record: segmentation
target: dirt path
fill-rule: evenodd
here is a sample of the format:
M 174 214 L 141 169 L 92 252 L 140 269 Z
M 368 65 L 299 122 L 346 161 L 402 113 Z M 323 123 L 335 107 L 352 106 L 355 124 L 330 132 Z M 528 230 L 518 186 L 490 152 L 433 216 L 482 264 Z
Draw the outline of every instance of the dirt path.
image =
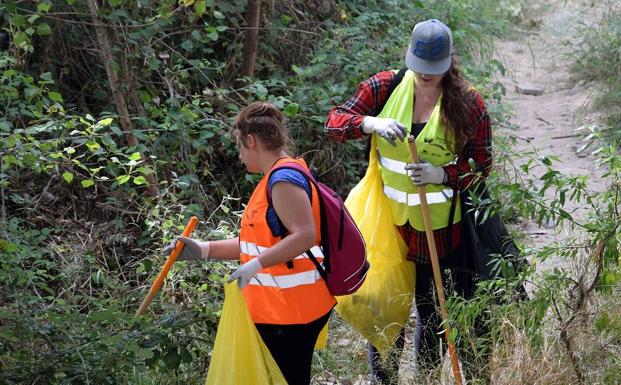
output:
M 561 161 L 554 166 L 560 171 L 568 175 L 591 175 L 591 188 L 595 191 L 603 191 L 605 184 L 601 178 L 602 170 L 596 168 L 595 158 L 587 151 L 576 153 L 583 143 L 584 130 L 576 133 L 576 129 L 590 122 L 593 118 L 585 115 L 581 108 L 588 102 L 589 88 L 581 84 L 568 73 L 570 46 L 578 24 L 587 20 L 595 20 L 598 9 L 591 6 L 593 2 L 572 0 L 565 1 L 542 0 L 528 5 L 528 14 L 532 15 L 529 22 L 532 28 L 524 29 L 510 40 L 496 40 L 497 56 L 506 67 L 507 73 L 501 80 L 507 91 L 505 101 L 512 107 L 514 115 L 511 121 L 518 129 L 514 133 L 519 139 L 515 161 L 519 164 L 525 159 L 518 155 L 532 150 L 541 155 L 556 155 Z M 535 250 L 547 244 L 561 240 L 568 235 L 565 228 L 556 228 L 552 225 L 540 227 L 532 221 L 522 223 L 522 227 L 529 235 Z M 579 207 L 569 205 L 566 209 L 579 219 L 582 214 Z M 534 175 L 541 175 L 544 170 L 534 170 Z M 553 259 L 546 264 L 554 264 Z

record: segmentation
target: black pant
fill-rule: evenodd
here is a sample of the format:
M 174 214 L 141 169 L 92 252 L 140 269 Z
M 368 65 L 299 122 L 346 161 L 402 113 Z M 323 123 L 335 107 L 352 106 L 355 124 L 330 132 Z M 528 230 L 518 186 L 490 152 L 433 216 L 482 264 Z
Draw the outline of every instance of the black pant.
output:
M 416 272 L 415 302 L 417 313 L 414 343 L 419 373 L 424 373 L 435 368 L 439 364 L 442 356 L 439 351 L 439 340 L 444 336 L 438 333 L 443 329 L 434 283 L 432 264 L 416 263 Z M 457 251 L 439 261 L 446 294 L 453 291 L 467 299 L 472 297 L 474 290 L 474 277 L 472 271 L 465 266 L 465 260 L 462 247 L 458 247 Z M 370 345 L 371 373 L 383 384 L 390 385 L 398 383 L 398 372 L 399 358 L 403 349 L 404 332 L 402 329 L 387 361 L 383 364 L 376 349 Z
M 315 344 L 321 331 L 328 321 L 332 310 L 330 310 L 327 314 L 307 324 L 280 325 L 270 324 L 255 324 L 259 333 L 287 381 L 288 385 L 310 385 L 311 368 L 312 358 Z

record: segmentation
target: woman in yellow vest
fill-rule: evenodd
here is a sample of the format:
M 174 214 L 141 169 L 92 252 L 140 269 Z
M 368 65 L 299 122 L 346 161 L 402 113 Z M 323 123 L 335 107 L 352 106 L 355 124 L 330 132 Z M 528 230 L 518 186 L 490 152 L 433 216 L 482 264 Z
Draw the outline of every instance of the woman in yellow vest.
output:
M 417 312 L 417 332 L 415 338 L 418 366 L 423 373 L 437 366 L 441 357 L 438 347 L 441 327 L 434 300 L 433 276 L 416 185 L 425 185 L 435 239 L 441 266 L 451 270 L 452 288 L 465 297 L 473 295 L 472 275 L 466 271 L 461 243 L 460 209 L 457 191 L 465 188 L 473 182 L 472 161 L 476 163 L 476 171 L 487 177 L 491 164 L 491 133 L 490 120 L 482 98 L 461 76 L 455 58 L 451 30 L 439 20 L 427 20 L 414 26 L 405 60 L 406 68 L 400 71 L 382 71 L 361 83 L 355 95 L 329 113 L 325 128 L 330 137 L 340 142 L 368 135 L 376 135 L 376 146 L 370 150 L 377 152 L 384 193 L 389 199 L 394 222 L 408 247 L 407 258 L 416 264 L 416 280 L 415 297 Z M 397 341 L 390 364 L 382 365 L 376 350 L 370 346 L 371 370 L 374 380 L 386 384 L 396 383 L 399 358 L 403 347 L 403 331 Z M 409 136 L 414 136 L 422 163 L 413 164 L 407 140 Z M 455 205 L 453 224 L 448 223 L 453 201 Z
M 243 293 L 253 320 L 261 336 L 281 370 L 289 385 L 309 385 L 311 361 L 316 339 L 325 325 L 336 302 L 314 265 L 305 252 L 310 249 L 318 261 L 322 260 L 319 198 L 316 190 L 299 171 L 288 169 L 271 171 L 281 164 L 294 162 L 307 168 L 305 160 L 291 157 L 288 147 L 292 142 L 283 122 L 282 113 L 270 103 L 255 102 L 243 109 L 236 117 L 232 132 L 238 147 L 241 161 L 250 173 L 263 173 L 263 177 L 256 187 L 243 213 L 239 237 L 227 240 L 204 242 L 183 237 L 177 238 L 186 245 L 178 259 L 240 259 L 241 265 L 229 280 L 236 280 Z M 269 189 L 271 200 L 267 199 Z

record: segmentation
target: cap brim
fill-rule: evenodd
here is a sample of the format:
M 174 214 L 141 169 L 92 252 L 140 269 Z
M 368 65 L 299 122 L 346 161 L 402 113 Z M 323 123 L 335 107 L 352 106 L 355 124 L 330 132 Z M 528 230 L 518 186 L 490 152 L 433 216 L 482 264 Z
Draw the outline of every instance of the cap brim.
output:
M 436 61 L 431 61 L 422 59 L 418 57 L 411 53 L 409 48 L 406 53 L 405 60 L 406 67 L 410 70 L 421 74 L 436 75 L 443 74 L 449 70 L 451 64 L 451 60 L 450 56 L 444 59 Z

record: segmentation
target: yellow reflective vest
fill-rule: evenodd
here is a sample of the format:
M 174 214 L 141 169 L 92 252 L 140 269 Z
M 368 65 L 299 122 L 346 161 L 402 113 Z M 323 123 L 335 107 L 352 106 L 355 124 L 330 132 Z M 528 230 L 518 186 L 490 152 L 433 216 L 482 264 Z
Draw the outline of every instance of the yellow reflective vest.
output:
M 405 169 L 406 164 L 413 163 L 408 144 L 407 137 L 393 146 L 378 135 L 375 142 L 379 157 L 380 171 L 383 183 L 384 192 L 390 203 L 395 225 L 402 225 L 409 222 L 412 227 L 420 232 L 425 230 L 418 191 Z M 440 108 L 442 96 L 440 96 L 427 123 L 416 139 L 416 143 L 419 158 L 435 166 L 443 166 L 455 161 L 456 155 L 453 151 L 454 145 L 454 137 L 448 133 L 442 121 Z M 412 124 L 412 118 L 414 107 L 414 73 L 408 70 L 400 83 L 393 91 L 382 110 L 377 116 L 383 118 L 392 118 L 409 128 Z M 426 195 L 432 223 L 433 230 L 448 227 L 449 216 L 453 191 L 449 186 L 429 184 L 426 187 Z M 460 210 L 455 210 L 454 223 L 458 223 L 461 219 Z M 456 208 L 460 208 L 458 199 Z

